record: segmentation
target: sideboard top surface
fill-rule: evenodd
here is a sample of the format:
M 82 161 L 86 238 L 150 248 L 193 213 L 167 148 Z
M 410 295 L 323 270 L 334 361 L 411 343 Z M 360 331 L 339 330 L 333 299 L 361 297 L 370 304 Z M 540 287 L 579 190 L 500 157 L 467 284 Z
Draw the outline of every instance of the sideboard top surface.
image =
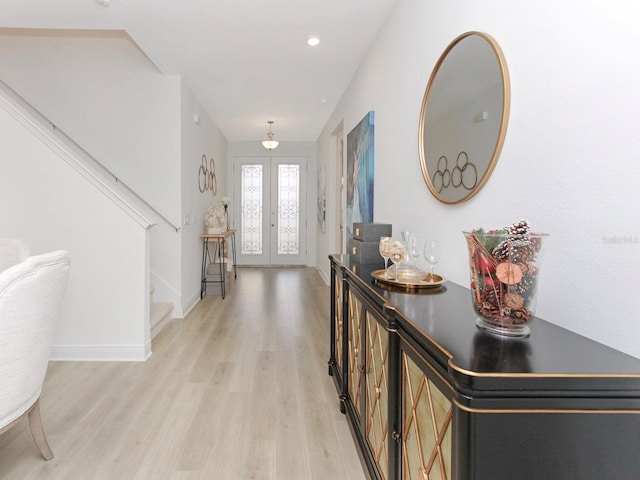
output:
M 370 274 L 380 265 L 369 266 L 352 263 L 347 255 L 331 255 L 332 261 L 344 268 L 345 272 L 364 293 L 388 311 L 394 311 L 401 332 L 422 348 L 450 374 L 454 383 L 471 390 L 496 389 L 518 389 L 526 380 L 528 391 L 535 384 L 539 390 L 561 389 L 566 391 L 601 390 L 604 395 L 640 396 L 640 360 L 539 318 L 535 317 L 530 325 L 531 335 L 520 339 L 503 337 L 485 332 L 476 327 L 475 321 L 477 316 L 472 306 L 470 290 L 451 282 L 436 290 L 427 289 L 411 291 L 379 284 Z

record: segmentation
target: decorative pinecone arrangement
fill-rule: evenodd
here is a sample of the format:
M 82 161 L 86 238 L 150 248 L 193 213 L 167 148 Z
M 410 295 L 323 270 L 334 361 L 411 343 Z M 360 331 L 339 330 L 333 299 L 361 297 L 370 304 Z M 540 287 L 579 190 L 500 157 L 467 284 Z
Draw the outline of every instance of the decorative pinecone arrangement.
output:
M 504 228 L 485 232 L 483 229 L 474 230 L 467 236 L 470 252 L 471 282 L 475 310 L 484 318 L 506 327 L 527 324 L 532 319 L 538 276 L 536 262 L 541 246 L 541 235 L 532 232 L 527 220 L 522 220 Z

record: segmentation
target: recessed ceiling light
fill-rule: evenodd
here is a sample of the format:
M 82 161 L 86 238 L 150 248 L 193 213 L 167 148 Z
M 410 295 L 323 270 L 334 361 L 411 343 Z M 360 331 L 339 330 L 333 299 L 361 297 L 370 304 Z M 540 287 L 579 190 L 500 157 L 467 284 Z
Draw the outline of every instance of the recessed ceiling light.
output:
M 106 7 L 110 5 L 111 0 L 96 0 L 96 3 L 99 5 Z
M 316 46 L 320 43 L 320 39 L 317 37 L 309 37 L 307 41 L 307 44 L 311 46 Z

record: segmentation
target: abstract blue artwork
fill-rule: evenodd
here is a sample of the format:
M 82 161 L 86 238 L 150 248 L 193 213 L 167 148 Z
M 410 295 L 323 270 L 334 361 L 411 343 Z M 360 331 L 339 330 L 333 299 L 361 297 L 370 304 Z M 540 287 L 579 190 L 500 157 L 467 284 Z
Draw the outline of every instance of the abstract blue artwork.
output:
M 373 222 L 374 192 L 374 112 L 370 111 L 347 135 L 347 208 L 346 234 L 347 244 L 353 235 L 353 223 L 365 222 L 363 223 Z

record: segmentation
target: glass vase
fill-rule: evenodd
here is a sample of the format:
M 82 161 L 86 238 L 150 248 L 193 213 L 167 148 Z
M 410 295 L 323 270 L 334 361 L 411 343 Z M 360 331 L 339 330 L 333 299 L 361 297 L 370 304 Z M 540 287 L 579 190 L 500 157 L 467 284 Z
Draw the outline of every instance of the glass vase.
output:
M 467 241 L 469 257 L 471 291 L 473 307 L 479 316 L 476 321 L 478 327 L 492 333 L 513 337 L 524 337 L 530 334 L 529 326 L 534 316 L 537 299 L 541 251 L 547 234 L 534 234 L 512 235 L 504 231 L 496 233 L 486 233 L 481 231 L 463 232 Z

